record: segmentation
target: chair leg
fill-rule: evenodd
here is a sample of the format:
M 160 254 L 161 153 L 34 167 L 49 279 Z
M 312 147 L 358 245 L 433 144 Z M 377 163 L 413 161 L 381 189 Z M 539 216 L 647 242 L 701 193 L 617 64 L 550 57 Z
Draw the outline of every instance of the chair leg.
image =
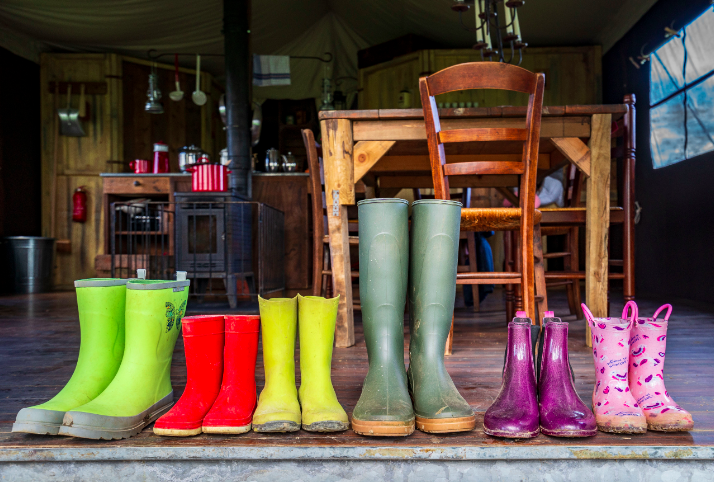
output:
M 514 272 L 513 247 L 513 231 L 504 231 L 504 272 Z M 514 284 L 505 284 L 506 317 L 508 322 L 515 317 L 515 309 Z
M 513 240 L 514 238 L 513 247 L 514 271 L 522 273 L 523 268 L 522 265 L 521 250 L 520 233 L 513 232 Z M 515 307 L 516 311 L 523 311 L 523 296 L 522 281 L 521 283 L 514 285 L 515 299 Z
M 326 251 L 322 240 L 319 240 L 319 248 L 317 242 L 315 242 L 315 246 L 313 252 L 313 296 L 321 296 L 323 283 L 323 277 L 322 272 L 324 268 L 324 252 Z
M 548 311 L 547 294 L 543 259 L 542 239 L 540 226 L 539 224 L 534 227 L 534 246 L 533 250 L 534 260 L 534 275 L 535 279 L 534 294 L 537 295 L 536 304 L 536 315 L 537 319 L 536 323 L 540 324 L 545 312 Z
M 566 286 L 566 290 L 569 309 L 569 315 L 577 315 L 578 311 L 576 300 L 576 291 L 578 288 L 578 280 L 571 279 L 569 283 Z M 570 254 L 564 258 L 564 271 L 572 272 L 577 271 L 577 267 L 573 267 L 573 255 L 572 251 L 569 251 Z M 571 238 L 573 236 L 572 231 L 577 228 L 571 228 L 565 235 L 565 244 L 567 250 L 572 248 Z
M 579 235 L 580 229 L 576 227 L 571 229 L 569 243 L 569 248 L 571 255 L 570 260 L 573 271 L 579 271 Z M 573 283 L 574 290 L 573 288 L 577 319 L 579 320 L 584 318 L 584 314 L 581 307 L 581 286 L 580 281 L 576 279 Z
M 478 269 L 476 255 L 475 232 L 467 232 L 467 244 L 468 250 L 469 268 L 470 272 L 478 272 Z M 477 312 L 480 311 L 480 297 L 478 287 L 478 285 L 471 285 L 473 294 L 473 311 Z
M 329 293 L 331 286 L 331 276 L 326 274 L 321 274 L 321 285 L 320 296 L 329 297 Z M 329 249 L 323 249 L 323 270 L 330 270 L 330 254 Z
M 450 330 L 446 341 L 445 351 L 445 355 L 447 355 L 447 356 L 452 354 L 453 337 L 454 325 L 454 316 L 452 313 L 452 318 Z M 478 286 L 476 285 L 471 285 L 474 286 Z

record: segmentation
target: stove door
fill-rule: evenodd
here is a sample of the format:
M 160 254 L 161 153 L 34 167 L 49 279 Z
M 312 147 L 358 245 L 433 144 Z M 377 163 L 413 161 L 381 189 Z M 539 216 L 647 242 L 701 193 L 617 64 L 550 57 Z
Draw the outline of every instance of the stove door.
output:
M 225 271 L 225 209 L 213 207 L 209 208 L 204 204 L 183 203 L 177 211 L 177 270 L 189 271 L 189 276 L 193 273 L 208 274 Z

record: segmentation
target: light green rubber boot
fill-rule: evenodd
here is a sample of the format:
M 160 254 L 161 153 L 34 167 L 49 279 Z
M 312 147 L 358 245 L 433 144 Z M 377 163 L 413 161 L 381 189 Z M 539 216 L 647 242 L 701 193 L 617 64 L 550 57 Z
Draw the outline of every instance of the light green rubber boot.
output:
M 76 367 L 70 379 L 63 389 L 52 399 L 40 405 L 22 409 L 18 414 L 11 432 L 58 435 L 65 413 L 94 399 L 110 384 L 119 369 L 124 351 L 124 322 L 126 289 L 126 279 L 87 279 L 75 281 L 81 336 L 80 349 Z
M 349 420 L 345 411 L 338 401 L 331 379 L 331 367 L 334 337 L 339 297 L 328 299 L 312 296 L 304 297 L 298 294 L 301 384 L 299 390 L 299 399 L 302 411 L 302 428 L 307 431 L 320 432 L 333 432 L 347 430 L 349 426 Z
M 185 280 L 185 272 L 179 272 L 179 281 L 147 280 L 129 280 L 126 286 L 126 347 L 121 365 L 114 379 L 100 395 L 91 401 L 66 413 L 59 434 L 84 438 L 109 440 L 127 438 L 137 434 L 146 426 L 168 411 L 173 403 L 173 394 L 170 377 L 171 360 L 176 340 L 181 329 L 181 321 L 186 309 L 189 281 Z
M 295 344 L 297 325 L 297 298 L 274 298 L 267 300 L 259 297 L 262 344 L 265 375 L 265 385 L 260 395 L 253 419 L 253 430 L 257 432 L 291 432 L 299 430 L 301 425 L 301 414 L 295 382 Z

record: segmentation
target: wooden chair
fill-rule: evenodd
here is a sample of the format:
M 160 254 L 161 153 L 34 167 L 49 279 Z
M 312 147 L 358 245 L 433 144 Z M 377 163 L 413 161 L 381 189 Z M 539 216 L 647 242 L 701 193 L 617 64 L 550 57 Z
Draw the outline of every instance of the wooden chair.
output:
M 461 212 L 461 229 L 471 231 L 518 230 L 521 249 L 519 254 L 520 270 L 507 272 L 467 272 L 457 273 L 456 284 L 519 284 L 524 294 L 524 309 L 533 322 L 537 322 L 537 311 L 542 314 L 547 308 L 540 241 L 540 213 L 535 208 L 535 198 L 537 165 L 543 95 L 545 77 L 543 73 L 536 74 L 512 65 L 492 62 L 476 62 L 461 64 L 447 68 L 429 76 L 420 78 L 419 84 L 426 129 L 435 194 L 437 199 L 449 199 L 449 175 L 470 175 L 507 174 L 520 176 L 519 207 L 503 208 L 463 208 Z M 442 130 L 434 96 L 444 93 L 469 89 L 490 89 L 516 91 L 529 94 L 529 98 L 525 128 L 477 128 Z M 447 163 L 444 148 L 444 143 L 514 141 L 523 143 L 522 161 L 471 162 Z
M 546 287 L 566 286 L 570 314 L 582 319 L 580 281 L 586 276 L 579 269 L 579 235 L 585 224 L 585 209 L 580 200 L 584 185 L 584 176 L 572 163 L 567 169 L 564 186 L 564 208 L 541 208 L 542 215 L 541 224 L 543 236 L 565 235 L 564 251 L 545 253 L 543 258 L 550 259 L 562 258 L 564 262 L 564 271 L 545 270 Z M 608 280 L 623 279 L 623 293 L 625 301 L 633 300 L 635 295 L 634 282 L 634 175 L 635 153 L 635 95 L 625 95 L 624 102 L 628 107 L 628 111 L 623 118 L 614 124 L 613 137 L 622 139 L 622 145 L 612 148 L 612 159 L 622 159 L 619 179 L 621 184 L 618 194 L 618 206 L 611 206 L 610 211 L 610 226 L 619 225 L 623 226 L 622 247 L 622 259 L 609 259 L 609 266 L 614 267 L 622 267 L 622 272 L 613 272 L 608 269 Z M 518 293 L 511 301 L 511 313 L 519 308 Z M 506 249 L 507 263 L 513 263 L 515 259 L 511 249 Z M 507 306 L 509 298 L 507 293 Z
M 321 159 L 318 154 L 313 132 L 309 129 L 303 129 L 302 134 L 306 149 L 310 176 L 310 184 L 312 196 L 313 244 L 313 296 L 332 297 L 332 273 L 330 265 L 329 238 L 326 219 L 326 199 L 324 191 L 324 173 Z M 359 236 L 349 236 L 349 245 L 359 245 Z M 349 226 L 350 231 L 356 230 L 357 224 L 350 221 Z M 358 278 L 359 271 L 351 271 L 352 280 Z M 359 301 L 354 301 L 353 309 L 360 309 Z

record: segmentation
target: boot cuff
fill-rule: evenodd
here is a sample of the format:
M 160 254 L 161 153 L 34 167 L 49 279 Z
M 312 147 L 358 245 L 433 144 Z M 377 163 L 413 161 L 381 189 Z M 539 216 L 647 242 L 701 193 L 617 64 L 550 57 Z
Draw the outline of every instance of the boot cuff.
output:
M 259 331 L 260 323 L 260 315 L 225 315 L 225 331 L 228 333 L 254 333 Z
M 461 202 L 457 201 L 448 200 L 434 199 L 425 199 L 421 200 L 417 200 L 412 203 L 412 207 L 423 204 L 432 204 L 443 205 L 456 206 L 460 208 L 463 206 Z
M 109 278 L 95 278 L 91 279 L 83 279 L 74 281 L 75 288 L 96 287 L 110 287 L 115 286 L 126 285 L 128 280 L 127 279 Z
M 216 334 L 223 334 L 225 327 L 224 315 L 196 315 L 194 316 L 187 316 L 182 319 L 182 328 L 183 336 L 202 336 Z
M 173 288 L 177 291 L 183 291 L 183 288 L 190 286 L 190 280 L 176 281 L 150 280 L 132 279 L 127 282 L 127 289 L 138 290 L 154 290 L 169 289 Z
M 407 200 L 398 198 L 370 198 L 372 199 L 367 199 L 359 201 L 356 206 L 367 204 L 378 203 L 391 203 L 404 204 L 408 205 L 409 203 Z

